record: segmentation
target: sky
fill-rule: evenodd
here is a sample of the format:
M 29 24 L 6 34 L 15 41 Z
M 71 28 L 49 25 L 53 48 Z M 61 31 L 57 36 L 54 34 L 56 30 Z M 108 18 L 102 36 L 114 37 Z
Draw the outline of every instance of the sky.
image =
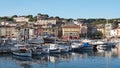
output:
M 64 18 L 75 18 L 73 19 L 78 18 L 120 18 L 120 0 L 0 0 L 0 16 L 4 16 L 21 15 L 37 15 L 38 13 L 47 14 L 50 16 L 58 16 Z

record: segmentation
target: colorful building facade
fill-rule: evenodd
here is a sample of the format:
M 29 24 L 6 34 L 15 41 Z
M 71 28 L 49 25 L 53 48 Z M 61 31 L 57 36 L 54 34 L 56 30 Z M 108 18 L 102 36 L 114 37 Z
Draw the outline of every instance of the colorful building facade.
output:
M 79 36 L 81 32 L 81 26 L 77 25 L 66 25 L 62 27 L 62 37 L 64 40 L 75 39 L 79 39 Z

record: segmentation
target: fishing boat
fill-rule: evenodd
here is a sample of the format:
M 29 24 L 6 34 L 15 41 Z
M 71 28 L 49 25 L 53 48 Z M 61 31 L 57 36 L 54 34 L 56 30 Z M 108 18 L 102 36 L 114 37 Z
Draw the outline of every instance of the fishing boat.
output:
M 60 53 L 61 53 L 61 51 L 58 46 L 58 45 L 54 43 L 55 44 L 49 44 L 49 48 L 50 54 L 52 54 L 55 53 L 53 54 Z
M 8 46 L 9 45 L 13 45 L 17 44 L 17 38 L 13 37 L 14 38 L 9 38 L 7 41 Z
M 34 56 L 38 55 L 49 54 L 49 48 L 46 46 L 36 46 L 32 49 L 32 53 Z
M 91 44 L 87 43 L 83 43 L 82 45 L 82 49 L 85 50 L 93 50 L 93 46 Z
M 55 39 L 53 38 L 47 37 L 45 37 L 43 38 L 45 43 L 54 43 L 55 41 Z
M 17 56 L 30 57 L 32 56 L 32 51 L 26 47 L 27 44 L 26 43 L 27 39 L 26 41 L 26 36 L 25 38 L 24 45 L 20 40 L 20 36 L 19 38 L 20 34 L 20 28 L 19 30 L 20 26 L 16 26 L 16 27 L 18 30 L 18 35 L 16 41 L 17 41 L 17 45 L 16 43 L 13 47 L 11 47 L 12 54 Z M 26 29 L 26 28 L 25 27 L 25 29 Z
M 73 49 L 72 48 L 69 44 L 68 46 L 68 43 L 64 42 L 57 42 L 58 46 L 61 51 L 61 53 L 64 53 L 69 52 Z
M 96 48 L 100 50 L 108 50 L 112 48 L 112 46 L 107 44 L 102 44 L 104 45 L 98 45 Z
M 28 42 L 30 44 L 40 44 L 44 43 L 44 39 L 41 37 L 34 37 L 36 38 L 29 39 Z
M 32 55 L 35 55 L 33 56 L 37 55 L 41 55 L 42 53 L 42 48 L 37 46 L 38 47 L 34 47 L 30 50 L 32 50 Z
M 75 51 L 81 51 L 82 45 L 81 47 L 82 43 L 80 41 L 76 40 L 70 42 L 71 44 L 72 50 Z
M 32 51 L 30 49 L 26 48 L 26 46 L 21 44 L 18 44 L 14 45 L 12 48 L 11 46 L 11 50 L 13 54 L 14 55 L 27 57 L 30 56 L 28 57 L 32 56 Z
M 44 39 L 41 37 L 39 36 L 31 39 L 29 39 L 28 43 L 33 46 L 31 49 L 32 51 L 33 56 L 34 55 L 38 55 L 45 54 L 49 53 L 49 48 L 43 46 L 44 44 Z
M 32 51 L 28 49 L 25 48 L 23 49 L 16 50 L 12 52 L 13 54 L 13 55 L 26 57 L 31 57 L 32 55 Z
M 26 46 L 21 44 L 15 44 L 12 48 L 11 46 L 11 51 L 14 51 L 26 48 Z
M 47 46 L 42 46 L 42 54 L 49 54 L 50 52 L 49 47 Z
M 103 44 L 105 45 L 98 45 L 96 48 L 100 50 L 103 50 L 107 49 L 107 45 Z

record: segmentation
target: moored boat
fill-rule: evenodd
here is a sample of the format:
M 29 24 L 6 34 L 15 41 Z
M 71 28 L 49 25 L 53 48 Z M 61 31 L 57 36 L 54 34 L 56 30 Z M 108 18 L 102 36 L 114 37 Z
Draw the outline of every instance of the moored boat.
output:
M 14 51 L 26 48 L 26 46 L 21 44 L 15 44 L 12 48 L 11 46 L 11 51 Z
M 50 55 L 51 54 L 52 54 L 55 53 L 53 54 L 60 53 L 61 53 L 61 51 L 58 46 L 57 44 L 49 44 Z
M 85 50 L 93 50 L 93 46 L 91 44 L 87 43 L 83 43 L 82 45 L 82 49 Z
M 33 48 L 32 51 L 33 56 L 34 55 L 38 55 L 49 54 L 49 48 L 46 46 L 37 46 Z
M 68 43 L 64 42 L 57 42 L 58 46 L 61 51 L 61 53 L 64 53 L 69 52 L 73 49 L 72 48 L 69 44 L 68 46 Z
M 81 51 L 82 46 L 82 42 L 78 41 L 79 40 L 75 40 L 70 42 L 71 44 L 72 50 L 75 51 Z
M 26 57 L 31 57 L 32 55 L 32 51 L 28 49 L 24 48 L 26 49 L 22 49 L 16 50 L 12 52 L 13 54 L 13 55 Z

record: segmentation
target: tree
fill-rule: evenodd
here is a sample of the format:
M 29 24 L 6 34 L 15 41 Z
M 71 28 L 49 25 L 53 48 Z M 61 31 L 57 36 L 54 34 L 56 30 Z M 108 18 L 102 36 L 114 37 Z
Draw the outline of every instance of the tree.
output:
M 37 21 L 37 16 L 34 16 L 34 21 Z
M 11 17 L 6 20 L 8 21 L 13 21 L 13 18 Z
M 48 18 L 55 18 L 52 16 L 50 17 Z
M 27 15 L 26 18 L 33 18 L 33 16 L 31 15 Z
M 75 19 L 70 18 L 66 20 L 69 22 L 71 22 Z
M 39 13 L 36 15 L 40 16 L 49 17 L 48 14 L 43 14 Z
M 95 26 L 99 24 L 105 24 L 106 23 L 106 19 L 96 19 L 96 21 L 94 21 L 93 20 L 92 25 Z
M 36 14 L 39 15 L 43 15 L 40 13 Z
M 42 16 L 49 17 L 49 15 L 47 14 L 45 14 Z
M 117 28 L 118 27 L 118 23 L 120 23 L 115 20 L 113 20 L 112 25 L 113 29 Z
M 102 38 L 103 35 L 101 31 L 95 31 L 94 35 L 93 33 L 94 37 L 94 38 L 98 39 Z
M 14 15 L 10 18 L 19 17 L 16 15 Z
M 30 23 L 31 22 L 35 21 L 33 15 L 27 15 L 26 18 L 29 18 Z
M 29 21 L 31 22 L 35 21 L 33 17 L 32 19 L 30 16 Z
M 4 21 L 13 21 L 13 18 L 5 16 L 3 17 L 0 18 L 0 19 Z
M 61 19 L 59 18 L 61 17 L 57 16 L 54 18 Z
M 0 18 L 2 19 L 1 20 L 7 21 L 8 19 L 9 18 L 5 16 Z

